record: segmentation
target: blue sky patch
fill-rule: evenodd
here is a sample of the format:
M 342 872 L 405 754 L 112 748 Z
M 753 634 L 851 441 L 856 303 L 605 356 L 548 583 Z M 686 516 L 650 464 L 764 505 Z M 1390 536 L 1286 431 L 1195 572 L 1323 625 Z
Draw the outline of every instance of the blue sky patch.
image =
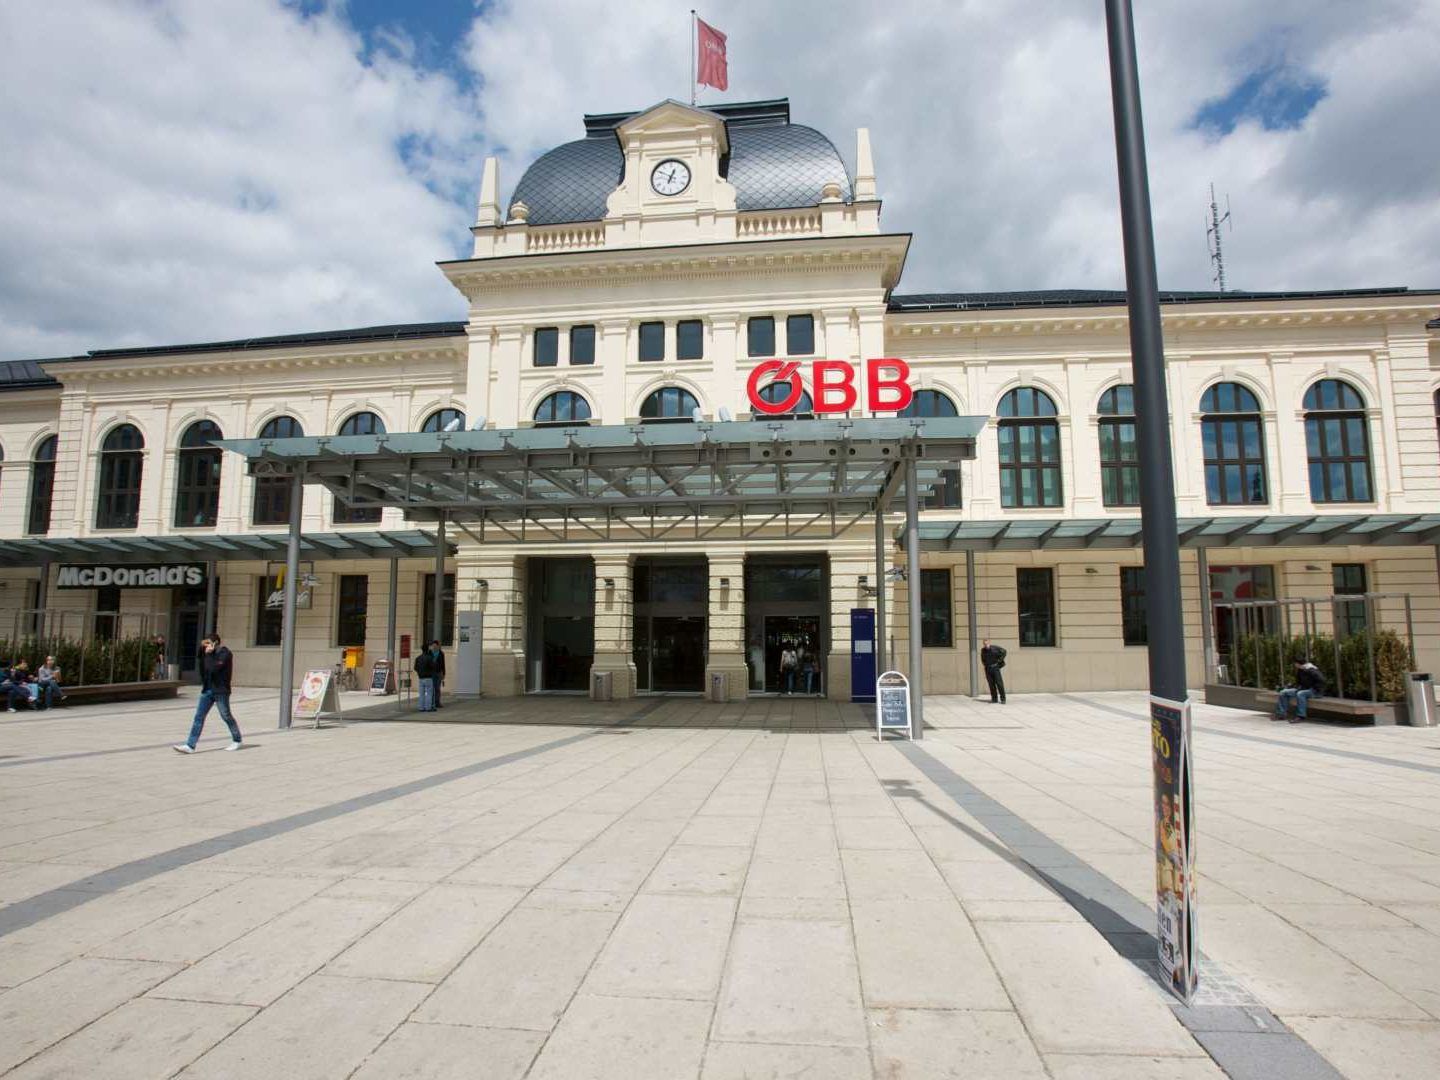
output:
M 1191 122 L 1191 127 L 1221 136 L 1230 134 L 1240 122 L 1258 121 L 1265 130 L 1290 130 L 1298 127 L 1327 93 L 1323 82 L 1282 64 L 1276 64 L 1252 72 L 1223 96 L 1209 101 L 1202 105 Z

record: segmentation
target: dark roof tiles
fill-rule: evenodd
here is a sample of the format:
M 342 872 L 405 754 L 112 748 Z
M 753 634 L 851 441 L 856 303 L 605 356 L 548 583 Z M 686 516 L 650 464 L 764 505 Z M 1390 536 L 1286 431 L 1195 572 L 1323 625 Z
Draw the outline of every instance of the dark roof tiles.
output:
M 888 309 L 893 312 L 908 312 L 932 310 L 975 310 L 1067 306 L 1112 306 L 1126 304 L 1127 293 L 1116 290 L 1038 290 L 1032 291 L 969 293 L 931 293 L 892 295 Z M 1355 298 L 1401 295 L 1411 293 L 1407 287 L 1383 287 L 1379 288 L 1305 291 L 1163 291 L 1158 294 L 1161 304 Z

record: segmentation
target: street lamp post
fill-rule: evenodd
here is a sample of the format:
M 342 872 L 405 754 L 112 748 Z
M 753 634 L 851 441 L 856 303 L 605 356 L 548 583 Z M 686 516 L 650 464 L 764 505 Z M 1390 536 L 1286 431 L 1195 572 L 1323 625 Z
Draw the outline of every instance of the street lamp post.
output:
M 1187 698 L 1178 537 L 1165 368 L 1131 0 L 1105 0 L 1125 263 L 1138 449 L 1152 725 L 1152 756 L 1155 779 L 1158 941 L 1161 959 L 1173 991 L 1188 1003 L 1195 987 L 1193 918 L 1192 809 L 1189 706 Z

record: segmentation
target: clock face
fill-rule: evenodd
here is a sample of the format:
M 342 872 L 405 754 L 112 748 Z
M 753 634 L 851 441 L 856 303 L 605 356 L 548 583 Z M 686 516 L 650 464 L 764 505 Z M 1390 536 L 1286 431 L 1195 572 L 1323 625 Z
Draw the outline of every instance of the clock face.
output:
M 692 175 L 687 165 L 676 159 L 667 159 L 656 166 L 652 173 L 651 184 L 654 191 L 662 196 L 675 196 L 687 189 Z

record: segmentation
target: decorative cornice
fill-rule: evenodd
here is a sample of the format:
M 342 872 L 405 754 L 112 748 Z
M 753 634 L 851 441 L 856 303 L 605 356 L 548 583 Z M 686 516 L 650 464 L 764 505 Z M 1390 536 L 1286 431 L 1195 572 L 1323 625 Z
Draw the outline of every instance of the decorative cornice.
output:
M 251 351 L 228 353 L 207 353 L 202 357 L 159 359 L 153 356 L 137 358 L 101 358 L 81 364 L 68 364 L 57 374 L 67 386 L 85 383 L 230 374 L 238 370 L 253 372 L 334 369 L 344 367 L 375 367 L 380 365 L 423 363 L 450 364 L 465 363 L 468 339 L 461 334 L 449 345 L 394 349 L 372 352 L 301 353 L 293 350 L 268 354 Z

